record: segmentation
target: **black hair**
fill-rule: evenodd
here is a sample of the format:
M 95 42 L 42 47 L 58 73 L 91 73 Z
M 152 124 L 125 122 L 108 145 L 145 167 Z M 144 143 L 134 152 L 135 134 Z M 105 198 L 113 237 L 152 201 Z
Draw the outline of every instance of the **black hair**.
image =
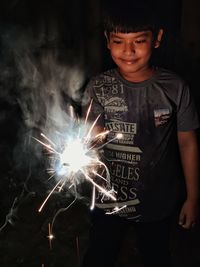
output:
M 110 32 L 119 32 L 126 33 L 144 31 L 148 30 L 152 31 L 154 37 L 156 36 L 160 28 L 161 28 L 158 17 L 158 13 L 153 5 L 149 5 L 144 1 L 140 0 L 134 1 L 136 0 L 117 0 L 113 1 L 109 0 L 104 6 L 103 19 L 103 27 L 108 36 Z

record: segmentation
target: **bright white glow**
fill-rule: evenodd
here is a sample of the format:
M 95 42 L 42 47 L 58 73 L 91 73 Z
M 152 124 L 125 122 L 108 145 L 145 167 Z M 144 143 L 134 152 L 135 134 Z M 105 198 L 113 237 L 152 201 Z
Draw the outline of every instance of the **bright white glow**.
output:
M 116 136 L 117 139 L 122 139 L 123 138 L 123 134 L 122 133 L 118 133 Z
M 115 139 L 123 136 L 121 133 L 117 134 L 114 139 L 110 140 L 99 146 L 98 145 L 109 132 L 110 131 L 103 131 L 95 135 L 93 132 L 95 126 L 101 114 L 100 113 L 90 126 L 87 122 L 86 124 L 90 112 L 91 104 L 90 106 L 84 123 L 79 120 L 76 120 L 74 114 L 72 117 L 72 110 L 71 115 L 67 128 L 67 131 L 63 133 L 56 132 L 51 138 L 42 133 L 41 136 L 44 140 L 34 139 L 40 143 L 47 151 L 49 155 L 50 168 L 48 170 L 50 175 L 49 179 L 55 178 L 56 183 L 43 202 L 38 211 L 40 212 L 54 191 L 60 192 L 65 187 L 75 195 L 75 200 L 77 197 L 77 185 L 84 179 L 93 185 L 93 191 L 92 195 L 91 210 L 95 205 L 95 190 L 99 191 L 101 194 L 106 196 L 116 202 L 115 192 L 111 189 L 110 176 L 107 166 L 99 159 L 99 152 L 103 146 Z M 101 170 L 100 174 L 98 173 L 99 169 Z M 72 202 L 67 208 L 71 206 Z
M 51 241 L 54 237 L 52 234 L 48 236 L 48 237 Z
M 60 154 L 60 161 L 63 167 L 67 166 L 71 172 L 76 172 L 80 169 L 92 163 L 92 161 L 95 161 L 90 157 L 86 155 L 86 154 L 88 150 L 80 139 L 75 139 L 68 143 L 62 154 Z
M 114 211 L 108 212 L 105 213 L 109 215 L 114 214 L 118 212 L 127 207 L 127 205 L 125 205 L 120 208 L 116 206 L 113 210 Z

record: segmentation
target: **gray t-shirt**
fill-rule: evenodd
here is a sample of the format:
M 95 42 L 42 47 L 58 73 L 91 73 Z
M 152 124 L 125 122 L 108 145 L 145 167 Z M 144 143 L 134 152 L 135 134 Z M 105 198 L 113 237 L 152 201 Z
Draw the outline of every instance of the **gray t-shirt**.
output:
M 147 221 L 158 220 L 170 215 L 173 211 L 179 198 L 179 193 L 183 179 L 182 170 L 179 155 L 177 137 L 177 131 L 189 131 L 198 128 L 199 124 L 195 107 L 190 94 L 189 88 L 185 82 L 177 75 L 165 69 L 157 69 L 153 77 L 145 81 L 137 83 L 129 82 L 122 77 L 116 69 L 112 69 L 101 74 L 90 81 L 87 87 L 86 91 L 93 100 L 92 109 L 90 113 L 90 119 L 93 120 L 100 114 L 102 114 L 97 123 L 110 131 L 107 137 L 107 141 L 111 141 L 104 148 L 104 161 L 109 169 L 112 185 L 117 193 L 117 203 L 105 198 L 102 202 L 102 195 L 97 193 L 96 206 L 110 213 L 116 205 L 119 208 L 126 206 L 117 213 L 120 216 L 137 221 Z M 120 139 L 115 138 L 118 133 L 123 134 Z

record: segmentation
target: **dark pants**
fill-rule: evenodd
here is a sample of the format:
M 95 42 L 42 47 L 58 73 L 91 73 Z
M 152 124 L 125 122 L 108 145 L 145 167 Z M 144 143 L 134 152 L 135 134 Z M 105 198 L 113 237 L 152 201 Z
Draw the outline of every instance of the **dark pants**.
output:
M 146 223 L 137 223 L 125 220 L 116 216 L 110 215 L 106 215 L 101 211 L 93 211 L 92 220 L 92 225 L 89 243 L 89 246 L 83 261 L 82 267 L 114 267 L 118 257 L 122 241 L 131 225 L 134 227 L 136 236 L 136 244 L 141 256 L 143 267 L 169 267 L 170 265 L 169 245 L 170 227 L 170 218 L 161 221 Z M 130 260 L 130 267 L 131 267 L 131 258 Z

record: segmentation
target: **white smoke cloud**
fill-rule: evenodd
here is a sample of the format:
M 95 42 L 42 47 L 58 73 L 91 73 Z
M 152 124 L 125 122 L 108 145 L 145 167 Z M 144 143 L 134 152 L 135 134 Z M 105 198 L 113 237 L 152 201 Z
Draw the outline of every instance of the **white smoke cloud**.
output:
M 21 109 L 23 121 L 22 126 L 19 132 L 18 144 L 13 148 L 16 165 L 25 165 L 31 163 L 33 166 L 35 160 L 37 161 L 44 156 L 41 151 L 43 149 L 30 137 L 39 135 L 41 132 L 53 139 L 54 132 L 61 132 L 66 129 L 69 119 L 69 107 L 72 103 L 76 106 L 80 105 L 82 94 L 82 88 L 85 82 L 86 77 L 83 65 L 83 61 L 79 53 L 75 54 L 73 50 L 69 51 L 69 49 L 59 51 L 56 47 L 50 47 L 46 46 L 46 35 L 39 31 L 38 35 L 34 35 L 32 29 L 23 29 L 19 26 L 13 26 L 7 29 L 1 36 L 1 41 L 3 49 L 4 59 L 4 63 L 1 67 L 5 75 L 0 78 L 5 81 L 0 96 L 7 99 L 8 102 L 17 102 Z
M 27 55 L 21 60 L 19 56 L 16 60 L 19 72 L 21 77 L 19 87 L 20 88 L 18 100 L 23 112 L 26 124 L 29 128 L 36 127 L 45 127 L 49 128 L 56 125 L 60 129 L 66 122 L 66 113 L 70 103 L 64 102 L 63 95 L 64 94 L 70 99 L 76 102 L 80 102 L 81 94 L 80 90 L 85 81 L 84 73 L 81 68 L 74 66 L 69 66 L 62 64 L 62 65 L 58 63 L 53 55 L 48 53 L 40 57 L 39 63 L 33 61 L 34 59 Z
M 63 123 L 64 113 L 66 113 L 66 108 L 69 103 L 63 103 L 63 94 L 77 103 L 81 101 L 81 92 L 80 90 L 85 82 L 85 74 L 83 66 L 83 61 L 79 53 L 75 56 L 73 51 L 68 51 L 67 48 L 64 52 L 68 57 L 61 61 L 60 59 L 63 55 L 59 54 L 61 51 L 55 47 L 45 47 L 45 42 L 46 38 L 44 33 L 38 32 L 38 38 L 36 37 L 31 29 L 25 30 L 18 26 L 15 26 L 5 32 L 2 37 L 2 44 L 4 48 L 7 59 L 7 61 L 5 65 L 1 67 L 3 74 L 1 79 L 8 80 L 12 76 L 11 73 L 16 71 L 18 79 L 15 82 L 17 99 L 22 110 L 27 127 L 41 127 L 41 122 L 48 119 L 53 121 L 60 125 Z M 9 98 L 9 88 L 4 88 L 1 91 L 1 96 Z M 11 71 L 8 66 L 8 58 L 15 66 Z M 55 36 L 55 28 L 52 35 Z M 14 80 L 16 77 L 12 77 Z

